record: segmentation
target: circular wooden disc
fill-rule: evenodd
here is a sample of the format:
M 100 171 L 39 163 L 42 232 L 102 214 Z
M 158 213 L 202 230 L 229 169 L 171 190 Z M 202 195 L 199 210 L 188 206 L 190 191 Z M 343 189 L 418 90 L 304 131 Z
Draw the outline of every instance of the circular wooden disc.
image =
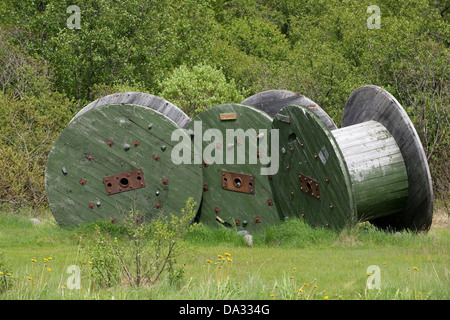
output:
M 74 226 L 99 220 L 120 220 L 127 217 L 132 207 L 136 208 L 144 219 L 151 219 L 158 215 L 179 214 L 190 196 L 200 205 L 202 190 L 202 172 L 200 166 L 188 165 L 175 165 L 171 159 L 171 152 L 176 142 L 170 141 L 173 130 L 181 130 L 189 141 L 190 137 L 171 120 L 162 114 L 150 108 L 134 105 L 106 105 L 94 108 L 76 117 L 62 132 L 55 142 L 49 155 L 45 173 L 46 193 L 50 207 L 58 223 L 63 227 Z
M 267 154 L 266 143 L 262 143 L 260 138 L 267 138 L 270 131 L 272 120 L 267 114 L 255 108 L 238 104 L 223 104 L 209 109 L 196 116 L 187 128 L 193 131 L 194 145 L 203 144 L 203 175 L 204 190 L 199 217 L 200 222 L 209 225 L 217 226 L 222 225 L 235 227 L 239 230 L 257 231 L 266 226 L 277 224 L 281 221 L 272 194 L 269 182 L 269 176 L 261 173 L 262 164 L 257 152 Z M 236 129 L 240 129 L 245 133 L 253 133 L 253 139 L 231 135 L 227 140 L 227 132 L 238 133 Z M 238 154 L 244 158 L 243 163 L 238 163 Z M 234 183 L 240 180 L 241 186 L 237 187 Z M 233 160 L 226 162 L 227 155 Z M 208 137 L 208 132 L 215 134 Z
M 291 105 L 280 110 L 279 115 L 273 120 L 272 129 L 279 129 L 279 144 L 280 164 L 278 173 L 272 177 L 271 182 L 275 199 L 281 213 L 287 217 L 298 217 L 305 220 L 313 226 L 328 227 L 338 230 L 355 224 L 357 219 L 356 203 L 351 183 L 351 178 L 345 163 L 343 155 L 332 133 L 316 114 L 306 107 L 295 105 Z
M 400 149 L 404 160 L 408 176 L 409 192 L 407 205 L 401 213 L 372 220 L 374 224 L 382 228 L 407 229 L 416 231 L 427 230 L 431 227 L 433 212 L 433 202 L 434 198 L 431 177 L 426 156 L 418 135 L 409 117 L 398 101 L 387 91 L 377 86 L 367 85 L 358 88 L 351 93 L 344 109 L 342 121 L 342 127 L 350 126 L 359 123 L 374 120 L 381 123 L 392 134 Z
M 288 105 L 299 105 L 309 107 L 326 125 L 331 130 L 335 130 L 337 127 L 331 117 L 319 106 L 314 102 L 304 96 L 294 92 L 286 90 L 268 90 L 256 94 L 244 100 L 241 104 L 252 106 L 264 111 L 272 117 L 275 117 L 279 110 Z
M 138 92 L 119 92 L 97 99 L 86 106 L 75 115 L 73 119 L 77 118 L 80 115 L 94 108 L 105 105 L 114 104 L 130 104 L 142 106 L 150 108 L 163 114 L 179 125 L 180 127 L 185 128 L 191 120 L 183 111 L 168 101 L 160 97 L 151 94 Z

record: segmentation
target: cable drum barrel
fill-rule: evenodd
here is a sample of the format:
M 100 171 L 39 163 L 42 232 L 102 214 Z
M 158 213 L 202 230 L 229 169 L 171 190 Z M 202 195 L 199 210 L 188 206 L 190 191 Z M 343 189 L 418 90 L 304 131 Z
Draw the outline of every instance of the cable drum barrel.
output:
M 380 227 L 398 230 L 408 229 L 415 231 L 428 230 L 431 224 L 433 195 L 428 167 L 421 144 L 411 122 L 400 105 L 391 95 L 381 88 L 373 86 L 364 86 L 354 91 L 345 106 L 343 120 L 344 127 L 331 131 L 319 117 L 306 106 L 292 105 L 282 108 L 275 117 L 271 127 L 280 131 L 280 149 L 291 152 L 281 152 L 280 172 L 271 179 L 274 196 L 285 216 L 298 216 L 315 226 L 324 226 L 336 229 L 350 227 L 358 222 L 368 220 Z

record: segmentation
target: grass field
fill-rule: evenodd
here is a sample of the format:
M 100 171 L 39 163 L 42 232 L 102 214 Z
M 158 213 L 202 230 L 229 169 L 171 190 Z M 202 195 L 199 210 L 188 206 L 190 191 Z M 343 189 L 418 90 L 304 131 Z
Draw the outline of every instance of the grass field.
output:
M 450 298 L 449 257 L 450 232 L 447 213 L 437 210 L 432 228 L 427 234 L 393 233 L 378 231 L 367 223 L 361 224 L 352 230 L 347 230 L 339 233 L 324 229 L 313 229 L 297 220 L 284 223 L 280 226 L 267 229 L 264 234 L 254 235 L 254 247 L 248 247 L 241 236 L 228 229 L 212 229 L 197 225 L 184 240 L 187 250 L 176 262 L 182 272 L 175 282 L 173 278 L 165 277 L 155 284 L 138 287 L 124 284 L 107 287 L 98 286 L 93 280 L 88 262 L 83 258 L 77 236 L 80 232 L 88 236 L 93 231 L 88 228 L 68 230 L 59 228 L 49 212 L 39 215 L 40 223 L 35 225 L 29 220 L 34 213 L 29 211 L 13 214 L 0 213 L 0 299 L 12 300 L 33 299 L 182 299 L 241 299 L 248 300 L 297 299 L 302 300 L 323 299 L 399 299 L 403 300 L 422 299 L 446 300 Z M 79 267 L 81 283 L 79 289 L 70 288 L 72 274 L 68 268 L 73 265 Z M 379 289 L 366 287 L 368 281 L 376 277 L 381 281 Z M 230 259 L 224 261 L 219 255 Z

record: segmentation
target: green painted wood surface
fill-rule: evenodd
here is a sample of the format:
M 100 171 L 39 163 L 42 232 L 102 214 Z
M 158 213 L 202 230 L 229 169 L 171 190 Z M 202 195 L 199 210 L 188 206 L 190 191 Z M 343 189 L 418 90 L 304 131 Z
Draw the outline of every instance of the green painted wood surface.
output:
M 434 197 L 431 176 L 425 153 L 418 135 L 406 112 L 395 98 L 388 92 L 382 88 L 372 85 L 367 85 L 355 89 L 349 97 L 344 108 L 342 120 L 342 127 L 346 127 L 372 120 L 379 122 L 390 132 L 397 143 L 402 154 L 407 172 L 409 195 L 406 207 L 400 214 L 386 216 L 371 221 L 379 227 L 401 230 L 406 228 L 415 231 L 424 231 L 429 229 L 432 222 Z
M 208 225 L 217 226 L 224 225 L 234 227 L 238 230 L 247 230 L 251 232 L 257 232 L 267 226 L 278 224 L 281 220 L 276 207 L 269 182 L 269 176 L 261 174 L 261 164 L 256 154 L 252 154 L 256 160 L 255 164 L 250 164 L 250 140 L 246 137 L 244 150 L 245 162 L 239 165 L 237 157 L 240 149 L 236 138 L 231 141 L 226 141 L 226 130 L 242 129 L 244 133 L 251 129 L 258 135 L 263 130 L 267 130 L 266 137 L 268 136 L 271 127 L 272 119 L 265 113 L 255 108 L 238 104 L 224 104 L 209 109 L 196 116 L 187 128 L 193 130 L 196 123 L 202 125 L 202 137 L 198 137 L 198 131 L 194 134 L 193 139 L 200 139 L 204 150 L 213 150 L 220 142 L 220 147 L 223 152 L 222 157 L 215 160 L 208 155 L 216 156 L 214 152 L 202 152 L 207 165 L 203 165 L 203 178 L 208 190 L 203 192 L 202 204 L 199 214 L 200 222 Z M 224 170 L 255 176 L 255 194 L 250 194 L 222 189 L 221 171 Z M 217 129 L 223 137 L 223 141 L 216 141 L 214 137 L 209 139 L 203 135 L 210 129 Z M 236 113 L 236 120 L 220 120 L 220 114 Z M 234 163 L 226 163 L 226 155 L 230 152 L 234 152 Z M 258 150 L 266 153 L 265 144 L 258 144 Z M 273 205 L 268 206 L 268 200 L 272 200 Z M 261 222 L 256 222 L 255 217 L 259 217 Z M 239 226 L 235 224 L 236 219 L 240 222 Z M 221 212 L 216 212 L 217 207 Z M 246 220 L 248 225 L 243 225 Z M 218 221 L 217 218 L 223 222 Z
M 295 217 L 306 220 L 310 225 L 338 229 L 353 225 L 357 222 L 356 201 L 351 184 L 351 178 L 346 166 L 343 155 L 340 150 L 334 137 L 323 121 L 308 108 L 291 104 L 283 109 L 278 113 L 289 118 L 289 122 L 275 117 L 271 128 L 279 130 L 280 167 L 278 173 L 272 177 L 271 183 L 275 199 L 281 214 L 288 218 Z M 320 183 L 320 200 L 300 190 L 299 173 L 309 177 Z
M 333 131 L 334 136 L 344 156 L 351 178 L 357 206 L 358 217 L 360 221 L 373 219 L 401 212 L 405 208 L 408 197 L 408 181 L 406 169 L 401 152 L 395 140 L 386 128 L 381 124 L 372 120 Z
M 202 171 L 200 166 L 190 165 L 175 165 L 171 159 L 171 150 L 177 142 L 171 141 L 171 133 L 180 127 L 162 114 L 149 108 L 135 105 L 126 104 L 101 106 L 81 114 L 66 127 L 55 142 L 48 157 L 45 174 L 46 192 L 50 207 L 58 223 L 64 227 L 75 226 L 99 220 L 123 219 L 134 205 L 144 219 L 151 219 L 159 215 L 178 214 L 184 206 L 187 199 L 192 196 L 199 205 L 201 200 Z M 146 187 L 108 196 L 102 178 L 142 168 Z M 160 156 L 158 161 L 153 159 L 154 154 Z M 107 141 L 113 141 L 114 145 L 108 146 Z M 86 181 L 85 185 L 80 184 L 81 178 Z M 94 158 L 91 160 L 86 159 L 89 154 Z M 140 143 L 136 146 L 132 143 L 136 140 Z M 168 179 L 168 184 L 163 183 L 163 179 Z M 93 208 L 89 208 L 90 203 L 95 204 Z M 130 149 L 124 148 L 127 143 Z M 64 167 L 67 174 L 62 173 Z M 152 123 L 151 129 L 148 123 Z

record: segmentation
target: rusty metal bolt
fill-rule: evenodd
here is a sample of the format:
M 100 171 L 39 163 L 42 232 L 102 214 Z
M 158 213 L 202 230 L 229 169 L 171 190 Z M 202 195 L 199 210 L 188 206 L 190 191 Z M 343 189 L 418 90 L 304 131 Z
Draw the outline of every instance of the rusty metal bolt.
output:
M 255 218 L 255 223 L 260 223 L 261 222 L 261 218 L 258 216 L 253 217 Z
M 273 200 L 271 199 L 269 199 L 267 200 L 268 206 L 272 206 L 273 204 Z
M 94 208 L 95 204 L 93 203 L 89 203 L 89 208 L 92 209 Z
M 168 179 L 167 178 L 163 178 L 162 181 L 163 184 L 166 185 L 168 184 Z
M 209 185 L 205 184 L 203 186 L 203 191 L 208 191 L 208 186 Z
M 79 183 L 84 186 L 86 184 L 86 180 L 84 179 L 80 179 L 80 182 Z
M 114 217 L 111 217 L 110 220 L 110 222 L 114 224 L 116 220 Z
M 134 142 L 133 140 L 133 145 L 136 147 L 140 145 L 140 144 L 136 139 Z
M 112 147 L 113 144 L 114 146 L 114 142 L 112 140 L 108 140 L 107 143 L 108 146 L 111 147 Z
M 217 207 L 216 206 L 214 210 L 216 214 L 219 214 L 221 210 L 219 210 L 221 209 Z
M 159 203 L 155 203 L 157 204 L 155 205 L 157 209 L 161 208 L 162 207 L 161 203 L 157 202 Z
M 88 161 L 92 161 L 93 160 L 93 156 L 90 154 L 88 154 L 86 158 L 87 158 Z
M 240 226 L 240 220 L 239 219 L 235 219 L 235 224 L 236 226 Z
M 156 154 L 153 156 L 153 158 L 155 161 L 159 161 L 160 157 Z

